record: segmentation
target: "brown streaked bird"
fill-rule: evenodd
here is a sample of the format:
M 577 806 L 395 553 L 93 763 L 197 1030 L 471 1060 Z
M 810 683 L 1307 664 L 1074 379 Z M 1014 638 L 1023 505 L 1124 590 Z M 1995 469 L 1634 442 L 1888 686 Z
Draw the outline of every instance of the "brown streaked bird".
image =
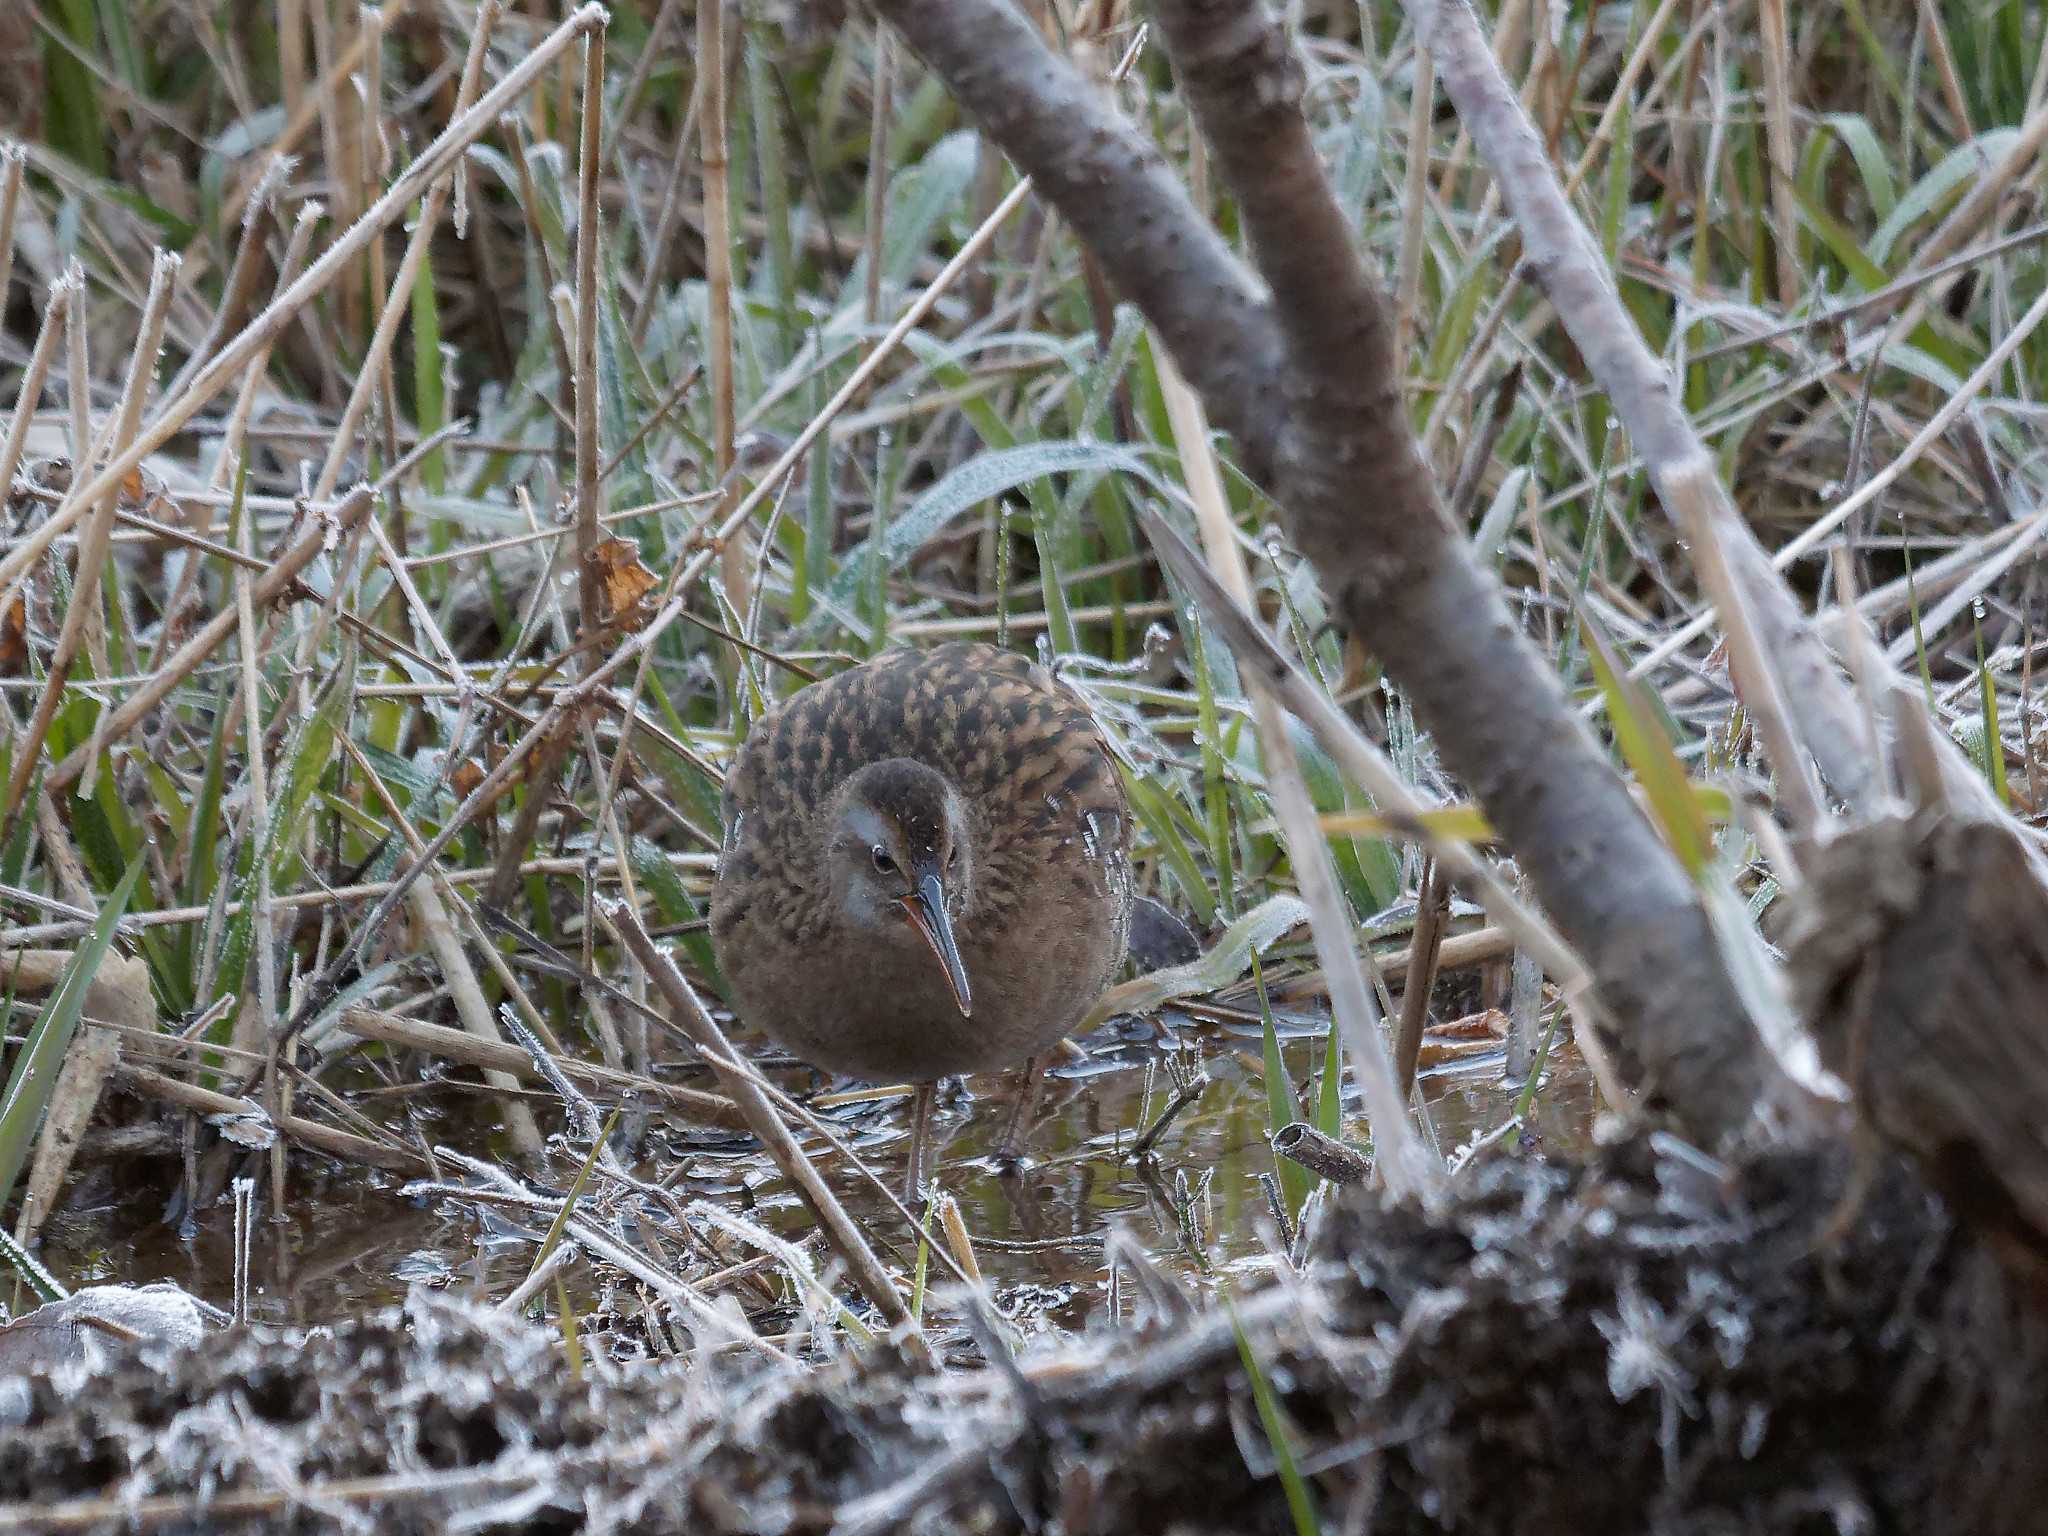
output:
M 1116 765 L 1082 701 L 1041 666 L 988 645 L 957 643 L 926 651 L 896 650 L 800 691 L 757 721 L 725 782 L 725 831 L 710 916 L 714 947 L 742 1018 L 813 1065 L 841 1074 L 917 1084 L 908 1179 L 912 1196 L 919 1194 L 935 1079 L 1032 1063 L 1078 1025 L 1124 961 L 1131 913 L 1130 817 Z

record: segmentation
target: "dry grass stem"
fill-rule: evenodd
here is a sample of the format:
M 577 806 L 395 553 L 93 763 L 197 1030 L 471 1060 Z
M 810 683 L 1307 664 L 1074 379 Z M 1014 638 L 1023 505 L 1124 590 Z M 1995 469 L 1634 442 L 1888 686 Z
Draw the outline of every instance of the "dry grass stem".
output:
M 1398 1197 L 1428 1195 L 1439 1173 L 1410 1123 L 1382 1030 L 1382 1019 L 1365 972 L 1373 961 L 1356 946 L 1326 839 L 1305 785 L 1278 701 L 1254 671 L 1248 678 L 1268 786 L 1283 830 L 1298 886 L 1309 909 L 1316 946 L 1329 986 L 1331 1005 L 1367 1105 L 1378 1169 L 1385 1186 Z M 1249 578 L 1230 518 L 1201 405 L 1160 348 L 1159 374 L 1185 477 L 1208 559 L 1234 604 L 1248 614 L 1253 604 Z
M 179 398 L 165 402 L 149 425 L 86 484 L 68 509 L 42 522 L 30 536 L 0 559 L 0 590 L 17 578 L 98 499 L 112 491 L 151 454 L 164 446 L 295 318 L 301 307 L 327 287 L 365 246 L 406 213 L 418 199 L 537 77 L 578 38 L 604 22 L 604 7 L 593 2 L 577 9 L 466 113 L 459 116 L 392 183 L 383 196 L 202 370 Z
M 99 623 L 100 583 L 121 488 L 108 487 L 89 505 L 74 491 L 49 519 L 51 523 L 90 510 L 91 520 L 79 545 L 75 583 L 41 697 L 25 731 L 15 745 L 4 808 L 0 808 L 0 841 L 15 824 L 49 727 L 61 702 L 72 663 L 85 642 L 88 626 Z M 159 250 L 154 257 L 150 289 L 143 310 L 140 332 L 115 420 L 112 454 L 119 457 L 133 436 L 155 374 L 172 287 L 180 263 L 177 257 Z M 73 485 L 87 477 L 83 462 L 74 466 Z

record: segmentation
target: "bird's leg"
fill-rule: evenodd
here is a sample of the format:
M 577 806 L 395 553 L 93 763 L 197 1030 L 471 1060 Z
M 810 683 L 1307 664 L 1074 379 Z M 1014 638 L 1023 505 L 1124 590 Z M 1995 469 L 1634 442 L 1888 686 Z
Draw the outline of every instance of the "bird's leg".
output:
M 926 1169 L 936 1088 L 934 1080 L 917 1083 L 914 1093 L 912 1125 L 906 1177 L 905 1203 L 915 1212 L 921 1208 L 927 1176 Z
M 1024 1069 L 1024 1079 L 1012 1108 L 997 1156 L 1002 1163 L 1015 1164 L 1022 1160 L 1023 1145 L 1028 1138 L 1031 1127 L 1031 1117 L 1039 1097 L 1047 1063 L 1046 1055 L 1029 1057 Z

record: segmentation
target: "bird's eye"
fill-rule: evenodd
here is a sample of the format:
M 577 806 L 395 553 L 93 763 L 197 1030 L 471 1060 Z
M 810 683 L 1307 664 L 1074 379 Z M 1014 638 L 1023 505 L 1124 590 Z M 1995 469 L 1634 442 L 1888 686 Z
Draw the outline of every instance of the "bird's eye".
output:
M 897 865 L 884 846 L 875 844 L 871 850 L 872 861 L 877 872 L 886 875 L 894 873 Z

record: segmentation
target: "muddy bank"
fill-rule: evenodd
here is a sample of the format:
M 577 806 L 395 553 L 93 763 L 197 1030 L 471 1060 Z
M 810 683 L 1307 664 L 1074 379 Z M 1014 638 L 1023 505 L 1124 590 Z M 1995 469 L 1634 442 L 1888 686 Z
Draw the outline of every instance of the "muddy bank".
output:
M 1576 1170 L 1506 1160 L 1475 1172 L 1434 1218 L 1353 1195 L 1332 1211 L 1310 1274 L 1240 1298 L 1236 1317 L 1285 1417 L 1287 1442 L 1331 1529 L 1498 1532 L 1643 1529 L 1676 1532 L 1927 1529 L 2018 1533 L 2039 1530 L 2048 1474 L 2036 1442 L 2048 1396 L 2048 1326 L 1992 1260 L 1909 1175 L 1885 1174 L 1843 1239 L 1818 1245 L 1847 1179 L 1839 1160 L 1778 1154 L 1729 1173 L 1669 1143 L 1631 1142 Z M 434 1294 L 327 1334 L 245 1329 L 184 1350 L 138 1345 L 79 1389 L 47 1373 L 0 1391 L 0 1530 L 443 1530 L 458 1511 L 472 1529 L 639 1531 L 1286 1531 L 1293 1527 L 1230 1312 L 1193 1306 L 1152 1270 L 1126 1275 L 1140 1322 L 982 1369 L 920 1374 L 884 1348 L 798 1367 L 723 1352 L 694 1366 L 622 1358 L 623 1339 L 589 1338 L 580 1381 L 556 1333 Z M 1000 1320 L 979 1330 L 1000 1352 Z

